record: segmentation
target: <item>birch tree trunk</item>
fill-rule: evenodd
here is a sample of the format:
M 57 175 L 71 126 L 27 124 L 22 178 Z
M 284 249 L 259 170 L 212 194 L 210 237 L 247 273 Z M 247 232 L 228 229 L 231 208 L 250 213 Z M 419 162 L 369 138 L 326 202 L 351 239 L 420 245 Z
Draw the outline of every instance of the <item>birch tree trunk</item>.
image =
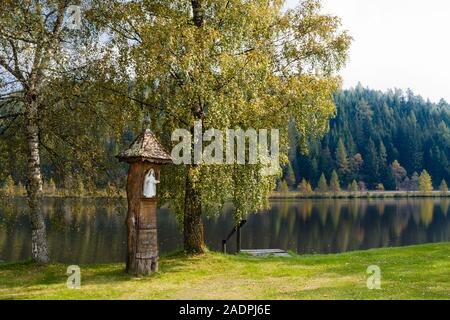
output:
M 203 224 L 202 219 L 202 215 L 201 196 L 199 191 L 194 188 L 190 172 L 194 168 L 191 166 L 188 171 L 186 177 L 184 214 L 183 223 L 184 245 L 184 250 L 189 253 L 198 254 L 204 253 L 205 249 Z M 191 2 L 193 13 L 193 22 L 197 28 L 202 28 L 204 21 L 204 4 L 202 0 L 192 0 Z M 199 107 L 193 110 L 196 120 L 201 120 L 202 116 L 202 109 L 200 105 Z M 191 128 L 191 133 L 193 133 L 193 128 Z
M 41 264 L 45 264 L 49 262 L 45 221 L 42 209 L 42 184 L 43 186 L 40 164 L 39 130 L 38 121 L 38 110 L 37 97 L 35 93 L 29 93 L 26 97 L 25 124 L 25 128 L 27 143 L 27 156 L 28 160 L 27 183 L 27 189 L 28 201 L 30 212 L 30 219 L 32 231 L 32 235 L 31 239 L 32 245 L 32 258 L 34 262 Z
M 201 204 L 200 192 L 194 189 L 189 172 L 189 170 L 186 176 L 184 220 L 183 218 L 184 249 L 189 253 L 198 254 L 204 253 L 205 248 L 204 241 L 204 236 L 203 223 L 201 217 L 202 213 Z

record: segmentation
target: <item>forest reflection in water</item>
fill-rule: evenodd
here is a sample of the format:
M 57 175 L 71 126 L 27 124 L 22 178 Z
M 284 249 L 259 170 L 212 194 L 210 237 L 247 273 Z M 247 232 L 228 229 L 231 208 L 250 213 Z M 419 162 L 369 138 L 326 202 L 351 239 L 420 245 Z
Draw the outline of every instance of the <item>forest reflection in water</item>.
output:
M 449 198 L 434 199 L 428 198 L 419 199 L 358 199 L 274 200 L 269 211 L 248 215 L 248 222 L 242 230 L 242 248 L 278 248 L 301 253 L 333 253 L 390 246 L 400 246 L 425 243 L 450 241 Z M 125 226 L 126 200 L 54 198 L 45 198 L 44 207 L 48 229 L 48 239 L 53 261 L 68 263 L 100 263 L 124 261 L 126 245 L 126 231 Z M 0 261 L 20 261 L 30 258 L 30 233 L 26 201 L 22 199 L 15 199 L 0 205 Z M 165 254 L 182 248 L 182 236 L 174 214 L 167 207 L 159 210 L 158 216 L 160 252 Z M 228 206 L 221 215 L 204 217 L 206 243 L 211 250 L 220 250 L 221 241 L 229 232 L 233 226 L 232 209 Z M 234 251 L 235 244 L 233 237 L 228 245 L 229 251 Z

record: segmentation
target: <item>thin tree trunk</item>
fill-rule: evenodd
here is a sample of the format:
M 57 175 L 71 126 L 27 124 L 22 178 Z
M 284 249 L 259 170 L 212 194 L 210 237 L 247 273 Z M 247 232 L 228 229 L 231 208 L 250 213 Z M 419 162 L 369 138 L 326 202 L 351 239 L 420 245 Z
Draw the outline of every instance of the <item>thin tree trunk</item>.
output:
M 192 183 L 190 176 L 188 171 L 186 178 L 185 200 L 184 213 L 183 225 L 184 237 L 184 248 L 186 252 L 193 254 L 200 254 L 205 252 L 204 235 L 202 216 L 200 193 L 199 191 L 194 189 Z
M 204 5 L 203 0 L 192 0 L 191 3 L 193 11 L 193 21 L 197 28 L 198 27 L 202 27 L 204 23 Z
M 45 264 L 49 262 L 45 222 L 42 210 L 42 178 L 40 164 L 39 135 L 38 118 L 38 108 L 35 94 L 28 94 L 27 99 L 26 114 L 25 129 L 28 149 L 27 154 L 28 159 L 27 186 L 28 203 L 30 210 L 30 217 L 32 233 L 32 260 L 40 264 Z

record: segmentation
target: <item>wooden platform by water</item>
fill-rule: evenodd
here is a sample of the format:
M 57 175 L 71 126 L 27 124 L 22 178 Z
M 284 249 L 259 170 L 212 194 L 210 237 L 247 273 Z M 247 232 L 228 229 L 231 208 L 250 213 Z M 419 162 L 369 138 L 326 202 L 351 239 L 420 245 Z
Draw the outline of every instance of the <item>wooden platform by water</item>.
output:
M 268 256 L 291 257 L 289 253 L 283 250 L 279 249 L 250 249 L 248 250 L 241 250 L 241 253 L 248 254 L 248 255 L 261 257 Z

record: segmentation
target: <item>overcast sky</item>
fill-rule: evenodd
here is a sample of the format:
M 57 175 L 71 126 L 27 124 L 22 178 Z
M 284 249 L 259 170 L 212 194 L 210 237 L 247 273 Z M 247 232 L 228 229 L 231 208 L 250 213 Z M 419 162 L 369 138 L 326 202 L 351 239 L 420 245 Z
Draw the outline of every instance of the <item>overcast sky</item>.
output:
M 354 39 L 350 53 L 350 59 L 345 69 L 341 74 L 344 80 L 344 88 L 353 87 L 360 81 L 363 85 L 375 89 L 399 88 L 405 90 L 409 87 L 417 94 L 436 102 L 443 98 L 450 102 L 450 1 L 444 0 L 323 0 L 324 12 L 339 15 L 342 19 L 344 28 L 348 30 Z M 293 7 L 300 1 L 288 0 L 288 6 Z

